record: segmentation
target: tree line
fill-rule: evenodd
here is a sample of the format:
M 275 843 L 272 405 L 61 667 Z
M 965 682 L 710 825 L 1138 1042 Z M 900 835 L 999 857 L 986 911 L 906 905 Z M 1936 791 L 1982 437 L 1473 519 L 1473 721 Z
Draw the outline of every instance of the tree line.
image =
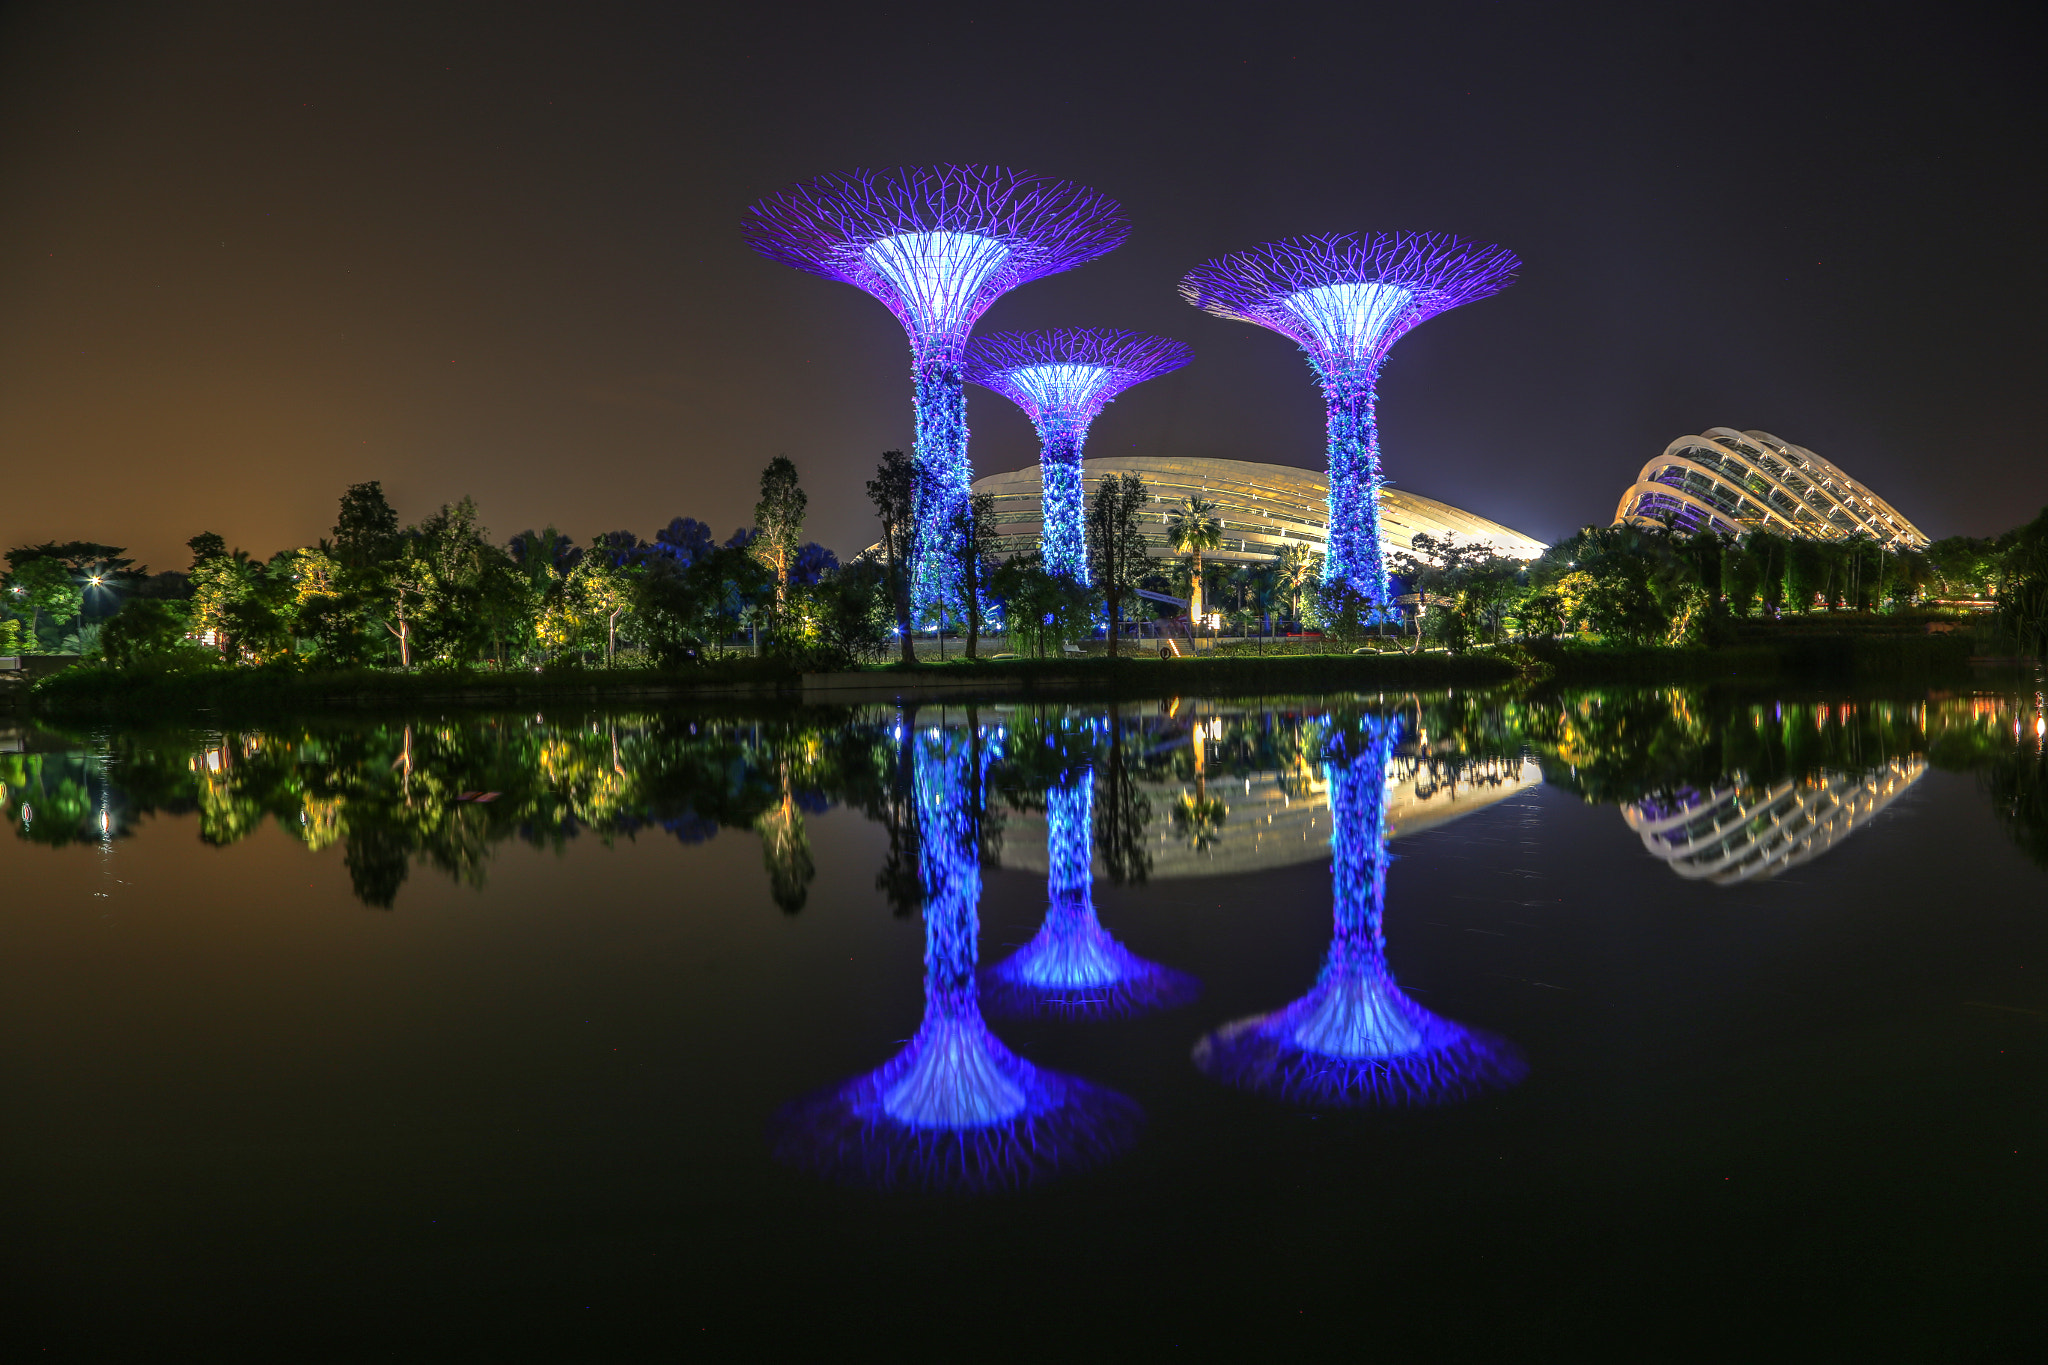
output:
M 1003 555 L 992 496 L 971 494 L 947 528 L 947 578 L 921 607 L 910 580 L 917 532 L 915 462 L 890 450 L 865 486 L 880 526 L 878 545 L 847 564 L 801 535 L 809 503 L 792 462 L 780 456 L 763 469 L 753 525 L 720 542 L 705 523 L 679 516 L 648 539 L 616 530 L 579 545 L 551 526 L 495 542 L 468 497 L 405 527 L 375 480 L 345 490 L 330 537 L 259 560 L 210 532 L 191 537 L 189 569 L 149 575 L 116 547 L 81 540 L 10 549 L 0 588 L 0 652 L 87 653 L 120 667 L 273 664 L 415 668 L 615 665 L 622 657 L 664 668 L 698 663 L 739 645 L 801 667 L 839 667 L 895 652 L 910 661 L 918 631 L 954 632 L 971 658 L 994 631 L 1015 651 L 1045 656 L 1100 633 L 1114 656 L 1127 620 L 1171 616 L 1185 632 L 1218 617 L 1235 631 L 1318 630 L 1341 640 L 1462 649 L 1518 639 L 1584 637 L 1633 645 L 1710 643 L 1733 621 L 1838 612 L 1981 607 L 2022 652 L 2048 647 L 2048 514 L 1995 538 L 1950 537 L 1921 549 L 1888 548 L 1867 539 L 1819 541 L 1755 531 L 1736 537 L 1657 526 L 1587 527 L 1528 562 L 1503 558 L 1484 545 L 1421 537 L 1389 559 L 1399 602 L 1378 605 L 1321 582 L 1322 556 L 1305 544 L 1286 545 L 1272 561 L 1230 564 L 1204 558 L 1224 544 L 1215 504 L 1194 494 L 1160 511 L 1136 474 L 1109 475 L 1086 498 L 1089 586 L 1048 571 L 1034 551 Z M 1163 519 L 1168 558 L 1155 558 L 1141 528 L 1155 514 Z

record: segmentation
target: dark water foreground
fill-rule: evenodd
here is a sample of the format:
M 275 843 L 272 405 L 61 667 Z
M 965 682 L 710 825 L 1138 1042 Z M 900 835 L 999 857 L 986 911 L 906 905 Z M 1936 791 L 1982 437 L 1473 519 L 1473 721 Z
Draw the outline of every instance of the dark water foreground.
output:
M 1693 690 L 1311 696 L 1287 701 L 568 713 L 78 734 L 0 729 L 0 1215 L 6 1226 L 2 1331 L 11 1358 L 669 1358 L 710 1350 L 980 1358 L 1338 1351 L 1378 1359 L 2044 1359 L 2042 1228 L 2048 1197 L 2048 780 L 2039 692 L 1990 682 L 1951 693 L 1874 696 Z

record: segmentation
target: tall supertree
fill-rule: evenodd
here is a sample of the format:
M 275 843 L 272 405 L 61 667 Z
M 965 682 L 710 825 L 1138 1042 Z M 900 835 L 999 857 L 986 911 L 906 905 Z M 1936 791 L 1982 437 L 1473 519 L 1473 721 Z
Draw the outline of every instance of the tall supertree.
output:
M 1400 722 L 1366 717 L 1331 733 L 1325 755 L 1329 789 L 1334 907 L 1334 936 L 1318 980 L 1309 994 L 1273 1013 L 1230 1023 L 1199 1041 L 1193 1055 L 1198 1068 L 1229 1084 L 1305 1103 L 1356 1106 L 1442 1103 L 1518 1082 L 1527 1070 L 1512 1044 L 1431 1014 L 1401 992 L 1386 964 L 1382 918 L 1387 864 L 1385 774 Z
M 1019 1186 L 1106 1161 L 1134 1141 L 1143 1116 L 1131 1100 L 1091 1083 L 1037 1067 L 1017 1057 L 988 1031 L 980 1013 L 976 974 L 980 890 L 978 799 L 989 755 L 986 737 L 971 729 L 966 733 L 936 729 L 908 735 L 903 742 L 915 745 L 914 778 L 925 929 L 925 1018 L 912 1042 L 879 1070 L 786 1108 L 776 1121 L 778 1158 L 846 1183 L 975 1191 Z
M 1129 233 L 1120 205 L 1086 188 L 1000 167 L 941 166 L 831 175 L 793 185 L 753 205 L 744 229 L 747 242 L 762 255 L 809 272 L 853 284 L 887 305 L 910 335 L 915 389 L 915 453 L 918 481 L 913 567 L 914 597 L 920 609 L 949 600 L 946 568 L 953 546 L 953 517 L 967 499 L 971 483 L 962 360 L 972 326 L 998 297 L 1020 284 L 1074 267 L 1116 248 Z
M 983 974 L 992 1005 L 1007 1013 L 1025 1015 L 1051 1014 L 1072 1017 L 1117 1017 L 1176 1006 L 1193 999 L 1199 988 L 1193 977 L 1134 956 L 1101 926 L 1093 902 L 1093 771 L 1084 768 L 1077 779 L 1054 786 L 1046 792 L 1050 907 L 1039 931 L 1025 946 Z
M 1092 419 L 1123 390 L 1187 365 L 1193 351 L 1168 338 L 1100 329 L 1060 329 L 1049 331 L 998 333 L 971 341 L 966 352 L 965 378 L 1012 400 L 1030 417 L 1040 437 L 1043 490 L 1042 558 L 1047 570 L 1085 584 L 1090 581 L 1084 532 L 1083 449 Z
M 1500 291 L 1511 283 L 1520 261 L 1507 249 L 1440 235 L 1398 233 L 1290 238 L 1221 257 L 1189 271 L 1180 288 L 1187 302 L 1219 317 L 1253 323 L 1286 335 L 1305 350 L 1326 395 L 1329 532 L 1324 582 L 1345 585 L 1381 611 L 1388 600 L 1388 583 L 1380 544 L 1378 498 L 1382 479 L 1375 407 L 1379 370 L 1394 343 L 1416 325 L 1443 311 Z

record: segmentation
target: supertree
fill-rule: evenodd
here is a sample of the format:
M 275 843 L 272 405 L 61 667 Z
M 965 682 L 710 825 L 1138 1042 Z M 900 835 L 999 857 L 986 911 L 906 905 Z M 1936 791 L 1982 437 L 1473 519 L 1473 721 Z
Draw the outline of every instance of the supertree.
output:
M 1195 998 L 1199 986 L 1193 977 L 1134 956 L 1100 925 L 1092 899 L 1093 819 L 1093 772 L 1084 768 L 1077 781 L 1059 784 L 1046 791 L 1050 908 L 1038 933 L 1021 949 L 983 974 L 992 1005 L 1006 1013 L 1025 1015 L 1053 1014 L 1071 1017 L 1118 1017 L 1177 1006 Z
M 1333 939 L 1318 980 L 1309 994 L 1275 1012 L 1225 1025 L 1197 1043 L 1193 1058 L 1200 1069 L 1223 1082 L 1305 1103 L 1354 1106 L 1440 1103 L 1517 1083 L 1527 1071 L 1513 1045 L 1429 1013 L 1399 990 L 1386 964 L 1382 917 L 1387 864 L 1385 774 L 1400 723 L 1366 717 L 1332 734 L 1326 754 L 1330 804 L 1334 921 Z
M 1008 289 L 1099 257 L 1124 242 L 1129 228 L 1119 204 L 1082 187 L 1000 167 L 941 166 L 831 175 L 793 185 L 753 205 L 743 231 L 750 246 L 765 256 L 809 272 L 853 284 L 887 305 L 910 335 L 915 390 L 916 532 L 912 548 L 914 595 L 920 609 L 949 600 L 945 568 L 952 551 L 954 515 L 967 499 L 971 482 L 962 360 L 969 334 L 982 313 Z
M 1389 593 L 1379 534 L 1378 494 L 1382 481 L 1375 407 L 1379 370 L 1395 341 L 1431 316 L 1507 288 L 1520 261 L 1506 249 L 1442 235 L 1396 233 L 1289 238 L 1211 260 L 1186 274 L 1180 289 L 1187 302 L 1219 317 L 1253 323 L 1286 335 L 1305 350 L 1326 395 L 1329 532 L 1323 579 L 1361 594 L 1377 613 L 1384 609 Z
M 1031 418 L 1040 438 L 1043 487 L 1042 558 L 1047 570 L 1087 585 L 1089 578 L 1083 520 L 1082 452 L 1091 422 L 1112 399 L 1132 386 L 1183 367 L 1193 358 L 1191 349 L 1167 338 L 1101 329 L 1060 329 L 1049 331 L 998 333 L 970 342 L 965 357 L 965 378 L 1012 400 Z
M 977 799 L 989 754 L 984 735 L 932 729 L 905 738 L 914 746 L 914 781 L 919 833 L 918 857 L 925 902 L 925 1018 L 912 1042 L 879 1070 L 785 1108 L 776 1121 L 776 1157 L 842 1183 L 968 1191 L 1019 1187 L 1108 1160 L 1134 1142 L 1143 1117 L 1135 1102 L 1089 1082 L 1039 1068 L 1017 1057 L 988 1031 L 980 1013 L 976 977 L 980 877 Z

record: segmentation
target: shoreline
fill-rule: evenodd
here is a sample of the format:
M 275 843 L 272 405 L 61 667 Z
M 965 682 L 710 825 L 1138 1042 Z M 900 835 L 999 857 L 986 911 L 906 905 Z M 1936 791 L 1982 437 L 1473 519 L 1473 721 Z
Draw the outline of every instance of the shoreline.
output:
M 960 660 L 911 666 L 895 664 L 829 672 L 805 672 L 768 660 L 732 661 L 684 671 L 555 669 L 520 673 L 245 670 L 193 673 L 122 672 L 85 666 L 54 675 L 34 688 L 0 687 L 0 709 L 17 717 L 78 721 L 317 712 L 359 713 L 424 706 L 511 710 L 538 703 L 660 703 L 696 700 L 835 705 L 977 696 L 1046 696 L 1072 700 L 1222 694 L 1245 696 L 1339 690 L 1526 684 L 1598 685 L 1790 680 L 1899 684 L 1965 678 L 1974 663 L 1965 637 L 1805 632 L 1774 640 L 1753 639 L 1713 648 L 1625 647 L 1548 642 L 1520 643 L 1505 653 L 1240 656 L 1161 660 L 1138 658 Z

